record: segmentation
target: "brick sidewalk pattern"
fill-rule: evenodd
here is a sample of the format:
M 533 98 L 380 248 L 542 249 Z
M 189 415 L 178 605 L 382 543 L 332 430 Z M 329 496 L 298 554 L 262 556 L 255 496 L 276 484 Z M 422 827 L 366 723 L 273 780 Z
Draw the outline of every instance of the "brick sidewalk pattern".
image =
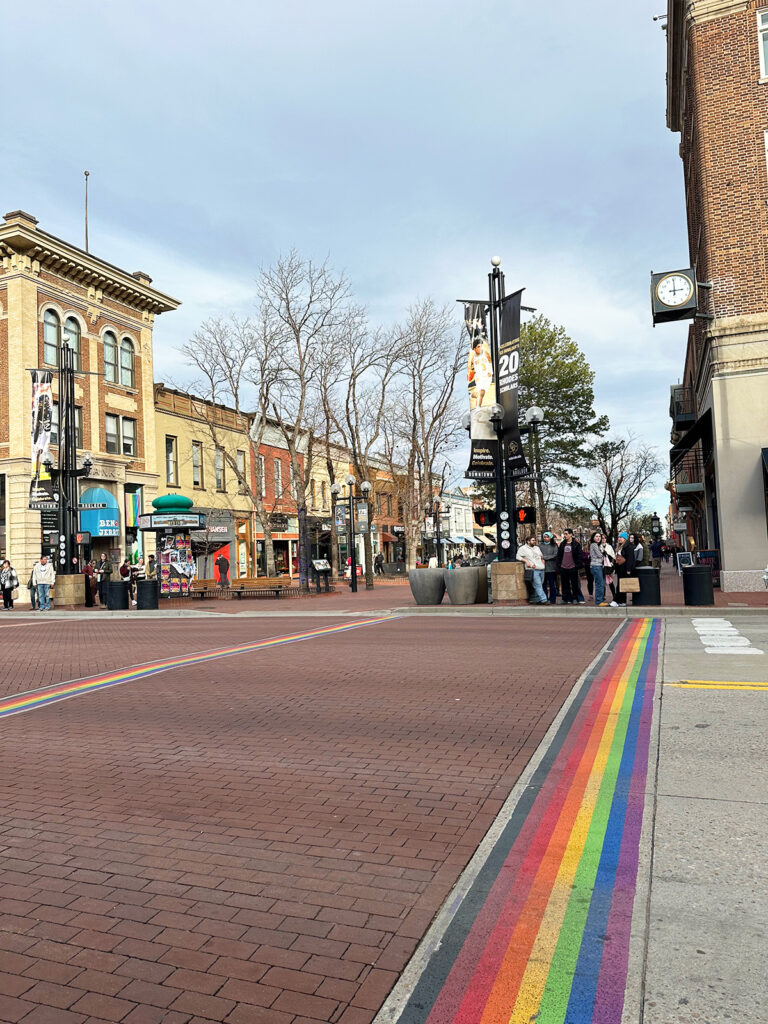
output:
M 405 618 L 348 633 L 169 672 L 3 720 L 0 759 L 0 1021 L 29 1024 L 153 1023 L 304 1024 L 311 1021 L 369 1024 L 577 678 L 613 629 L 612 621 L 431 622 Z M 81 621 L 10 630 L 0 636 L 18 669 L 11 692 L 77 675 L 130 663 L 307 628 L 306 621 L 216 620 L 212 621 Z

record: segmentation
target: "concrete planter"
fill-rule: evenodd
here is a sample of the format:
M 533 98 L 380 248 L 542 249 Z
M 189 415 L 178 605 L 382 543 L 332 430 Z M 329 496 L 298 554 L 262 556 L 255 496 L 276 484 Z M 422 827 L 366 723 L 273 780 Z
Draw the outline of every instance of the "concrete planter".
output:
M 446 586 L 445 581 L 446 572 L 442 568 L 409 570 L 408 577 L 411 591 L 417 604 L 422 605 L 437 605 L 441 603 L 444 595 Z
M 451 604 L 456 605 L 468 605 L 476 603 L 479 582 L 478 567 L 465 567 L 446 572 L 446 579 L 445 584 Z

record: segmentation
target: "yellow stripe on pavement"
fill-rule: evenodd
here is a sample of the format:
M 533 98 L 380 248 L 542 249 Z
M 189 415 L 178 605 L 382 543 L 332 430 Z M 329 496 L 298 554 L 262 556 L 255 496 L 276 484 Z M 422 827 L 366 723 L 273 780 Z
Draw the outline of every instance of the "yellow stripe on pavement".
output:
M 768 683 L 755 682 L 700 680 L 692 680 L 663 684 L 666 686 L 681 688 L 711 690 L 719 690 L 723 689 L 732 690 L 763 691 L 768 691 Z

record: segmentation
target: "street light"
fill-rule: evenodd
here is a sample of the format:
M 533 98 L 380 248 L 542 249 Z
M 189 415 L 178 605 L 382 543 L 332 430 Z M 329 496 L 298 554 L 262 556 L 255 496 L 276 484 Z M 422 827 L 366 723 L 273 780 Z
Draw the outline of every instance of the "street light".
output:
M 350 473 L 345 476 L 345 482 L 349 490 L 347 498 L 340 498 L 341 488 L 335 481 L 330 487 L 334 509 L 337 504 L 343 504 L 348 506 L 347 527 L 351 576 L 350 581 L 350 588 L 353 593 L 357 593 L 357 568 L 355 518 L 355 489 L 357 481 L 354 475 Z M 360 490 L 366 498 L 372 486 L 368 481 L 361 481 Z M 371 568 L 366 563 L 366 588 L 372 588 L 373 584 L 371 575 L 370 586 L 368 578 Z M 370 531 L 370 515 L 367 515 L 368 523 L 367 531 Z

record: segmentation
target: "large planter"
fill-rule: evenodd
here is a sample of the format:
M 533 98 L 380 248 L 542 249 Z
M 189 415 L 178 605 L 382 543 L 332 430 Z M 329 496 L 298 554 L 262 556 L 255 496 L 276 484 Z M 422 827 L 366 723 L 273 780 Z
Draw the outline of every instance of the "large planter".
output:
M 465 567 L 446 572 L 445 584 L 451 604 L 456 605 L 468 605 L 476 603 L 479 581 L 477 567 Z
M 424 568 L 409 570 L 408 577 L 411 591 L 415 600 L 418 605 L 437 605 L 441 603 L 446 589 L 445 579 L 446 571 L 441 568 Z

